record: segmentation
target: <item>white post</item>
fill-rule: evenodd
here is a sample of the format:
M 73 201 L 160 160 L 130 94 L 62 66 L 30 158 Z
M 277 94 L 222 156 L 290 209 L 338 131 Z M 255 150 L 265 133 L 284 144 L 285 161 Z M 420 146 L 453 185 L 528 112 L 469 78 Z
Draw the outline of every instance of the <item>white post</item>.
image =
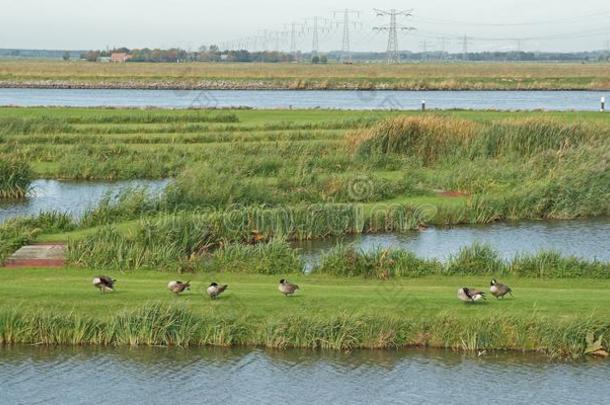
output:
M 599 111 L 604 112 L 605 110 L 605 97 L 601 97 L 601 110 Z
M 422 111 L 426 111 L 426 101 L 424 100 L 423 99 L 421 105 Z

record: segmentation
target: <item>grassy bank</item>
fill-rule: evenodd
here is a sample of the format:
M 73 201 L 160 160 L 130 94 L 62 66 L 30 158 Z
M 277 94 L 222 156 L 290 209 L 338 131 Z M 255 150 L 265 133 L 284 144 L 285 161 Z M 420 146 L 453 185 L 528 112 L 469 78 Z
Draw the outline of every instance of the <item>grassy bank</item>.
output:
M 593 64 L 567 63 L 419 63 L 396 65 L 372 64 L 341 65 L 277 64 L 242 64 L 208 63 L 155 64 L 143 63 L 109 64 L 78 62 L 6 60 L 0 62 L 0 87 L 102 88 L 235 89 L 387 89 L 410 90 L 604 90 L 610 89 L 610 65 L 606 63 Z
M 300 295 L 287 299 L 276 291 L 277 276 L 218 273 L 192 274 L 193 291 L 175 298 L 164 288 L 170 276 L 161 272 L 112 274 L 119 279 L 116 293 L 101 295 L 90 285 L 90 278 L 98 272 L 89 270 L 6 270 L 0 272 L 0 343 L 9 343 L 125 345 L 215 345 L 219 346 L 250 345 L 278 348 L 323 348 L 347 350 L 356 348 L 389 349 L 413 346 L 443 347 L 458 350 L 517 350 L 542 352 L 552 357 L 576 357 L 584 355 L 588 348 L 587 335 L 602 337 L 602 346 L 608 347 L 610 292 L 608 281 L 588 280 L 529 280 L 512 276 L 505 279 L 515 290 L 515 298 L 478 305 L 465 305 L 455 298 L 455 290 L 464 285 L 484 287 L 489 283 L 488 277 L 426 277 L 410 280 L 374 281 L 358 279 L 295 275 L 290 278 L 301 286 Z M 211 279 L 229 283 L 229 290 L 220 300 L 212 302 L 202 293 Z M 39 308 L 53 308 L 52 313 Z

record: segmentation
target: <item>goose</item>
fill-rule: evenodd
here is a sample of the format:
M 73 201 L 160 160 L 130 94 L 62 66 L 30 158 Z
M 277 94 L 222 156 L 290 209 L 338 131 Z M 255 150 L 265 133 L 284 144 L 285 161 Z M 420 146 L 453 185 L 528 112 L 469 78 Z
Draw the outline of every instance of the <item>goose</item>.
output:
M 181 294 L 185 291 L 190 289 L 190 280 L 185 283 L 184 283 L 180 281 L 170 281 L 167 286 L 168 289 L 173 293 L 177 295 Z
M 217 282 L 212 282 L 208 288 L 207 289 L 207 293 L 213 300 L 218 298 L 218 296 L 224 292 L 228 287 L 226 284 L 221 286 L 216 283 Z
M 105 293 L 107 291 L 114 291 L 113 288 L 114 288 L 114 284 L 117 280 L 110 278 L 112 277 L 104 276 L 98 276 L 93 278 L 93 282 L 92 283 L 95 287 L 99 289 L 101 293 Z
M 506 285 L 505 284 L 499 283 L 494 279 L 492 279 L 490 285 L 490 291 L 492 295 L 498 299 L 501 298 L 503 299 L 505 295 L 510 294 L 512 297 L 512 289 Z
M 278 288 L 280 292 L 286 296 L 286 297 L 295 293 L 299 288 L 299 286 L 295 284 L 293 284 L 284 279 L 280 280 Z
M 464 287 L 457 291 L 457 297 L 462 301 L 467 302 L 476 302 L 480 300 L 485 300 L 485 293 L 481 291 L 476 289 L 468 288 Z

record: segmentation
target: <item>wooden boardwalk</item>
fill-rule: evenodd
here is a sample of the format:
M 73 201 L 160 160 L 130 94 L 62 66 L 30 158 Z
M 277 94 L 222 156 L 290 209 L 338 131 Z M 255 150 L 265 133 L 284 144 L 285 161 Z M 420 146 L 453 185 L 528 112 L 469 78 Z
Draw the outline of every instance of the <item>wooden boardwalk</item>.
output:
M 63 267 L 65 264 L 65 246 L 62 244 L 38 244 L 32 245 L 24 246 L 11 255 L 4 263 L 4 267 L 42 267 L 46 268 L 51 267 Z

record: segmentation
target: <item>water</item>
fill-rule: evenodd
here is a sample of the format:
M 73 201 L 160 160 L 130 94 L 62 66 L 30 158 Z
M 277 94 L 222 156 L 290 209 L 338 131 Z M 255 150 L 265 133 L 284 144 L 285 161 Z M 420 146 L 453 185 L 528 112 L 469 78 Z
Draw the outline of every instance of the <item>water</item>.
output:
M 471 245 L 476 242 L 489 244 L 495 248 L 503 258 L 508 259 L 520 253 L 535 253 L 541 250 L 556 250 L 567 256 L 573 256 L 589 259 L 596 258 L 603 261 L 610 261 L 610 218 L 597 218 L 585 220 L 503 223 L 445 228 L 432 227 L 422 232 L 415 231 L 404 234 L 387 234 L 352 236 L 324 240 L 295 243 L 295 246 L 301 249 L 309 268 L 318 261 L 323 253 L 339 243 L 351 243 L 362 250 L 369 251 L 378 247 L 385 248 L 403 248 L 414 252 L 417 256 L 425 258 L 435 258 L 445 261 L 462 247 Z M 130 187 L 145 187 L 153 196 L 163 191 L 169 180 L 150 181 L 140 180 L 116 182 L 64 182 L 53 180 L 38 180 L 33 183 L 32 190 L 27 200 L 16 202 L 0 202 L 0 223 L 12 217 L 34 215 L 42 211 L 57 211 L 69 213 L 77 219 L 88 209 L 95 206 L 107 193 L 114 195 Z
M 9 89 L 0 89 L 0 106 L 12 105 L 25 106 L 58 106 L 91 107 L 95 106 L 183 108 L 194 107 L 205 108 L 238 107 L 242 106 L 262 109 L 279 108 L 323 108 L 364 110 L 373 109 L 394 109 L 411 110 L 420 109 L 422 100 L 426 101 L 429 109 L 473 109 L 528 110 L 539 109 L 563 111 L 569 110 L 586 111 L 599 111 L 601 96 L 610 97 L 609 92 L 583 91 L 349 91 L 249 90 L 151 90 L 115 89 L 111 90 L 91 89 Z
M 590 260 L 596 258 L 603 261 L 610 261 L 610 217 L 584 220 L 505 223 L 486 225 L 462 226 L 450 228 L 430 228 L 422 232 L 412 232 L 405 234 L 388 234 L 355 236 L 297 243 L 297 247 L 301 248 L 309 268 L 320 260 L 320 256 L 326 251 L 339 243 L 346 244 L 350 243 L 367 252 L 378 247 L 385 248 L 401 248 L 412 251 L 419 257 L 428 258 L 435 258 L 445 261 L 462 247 L 471 245 L 476 242 L 488 244 L 495 248 L 503 258 L 509 259 L 520 253 L 536 253 L 542 250 L 556 250 L 567 256 L 574 256 Z
M 115 196 L 123 190 L 134 187 L 147 189 L 153 195 L 160 193 L 168 183 L 168 180 L 151 181 L 143 180 L 137 180 L 114 182 L 65 182 L 53 180 L 37 180 L 32 183 L 27 199 L 16 202 L 0 202 L 0 223 L 12 217 L 35 215 L 43 211 L 56 211 L 68 213 L 78 219 L 86 210 L 97 205 L 101 199 L 109 193 Z
M 2 405 L 33 404 L 145 404 L 149 405 L 188 404 L 349 404 L 363 403 L 386 404 L 454 404 L 475 403 L 514 404 L 605 404 L 610 394 L 610 362 L 592 360 L 580 362 L 549 362 L 537 357 L 507 354 L 478 357 L 441 351 L 358 351 L 350 353 L 328 352 L 198 349 L 112 349 L 82 348 L 0 347 L 0 396 Z

